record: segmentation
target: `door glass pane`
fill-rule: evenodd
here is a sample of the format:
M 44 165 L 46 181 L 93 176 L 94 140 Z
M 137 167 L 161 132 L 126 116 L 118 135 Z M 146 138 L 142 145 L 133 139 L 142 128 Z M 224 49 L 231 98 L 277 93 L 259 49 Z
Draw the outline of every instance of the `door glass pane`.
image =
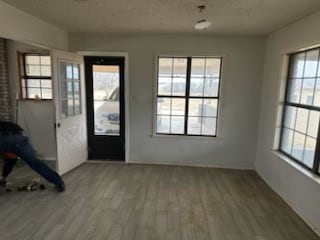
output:
M 81 113 L 81 96 L 79 91 L 80 85 L 79 80 L 75 81 L 74 80 L 73 68 L 78 68 L 79 70 L 80 65 L 75 63 L 63 61 L 59 61 L 59 75 L 60 97 L 60 117 L 67 117 L 79 114 Z M 44 82 L 49 80 L 43 80 L 40 82 L 49 86 L 51 82 Z M 73 85 L 77 82 L 77 86 Z
M 120 136 L 120 100 L 119 96 L 120 92 L 120 70 L 118 65 L 93 65 L 93 89 L 94 111 L 94 117 L 95 135 L 107 135 Z

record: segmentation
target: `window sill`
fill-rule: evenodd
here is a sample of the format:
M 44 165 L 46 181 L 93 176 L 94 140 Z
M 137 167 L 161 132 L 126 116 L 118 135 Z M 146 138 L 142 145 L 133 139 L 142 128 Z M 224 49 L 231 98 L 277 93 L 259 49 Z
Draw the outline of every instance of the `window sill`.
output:
M 289 165 L 315 182 L 319 184 L 320 184 L 320 176 L 307 169 L 294 161 L 287 156 L 286 156 L 280 152 L 276 150 L 272 150 L 273 154 L 283 161 L 287 163 Z
M 213 141 L 217 141 L 221 139 L 221 138 L 210 136 L 195 136 L 189 135 L 191 136 L 181 135 L 173 135 L 155 134 L 155 133 L 150 136 L 153 138 L 157 138 L 161 139 L 162 138 L 167 139 L 184 140 L 200 140 Z

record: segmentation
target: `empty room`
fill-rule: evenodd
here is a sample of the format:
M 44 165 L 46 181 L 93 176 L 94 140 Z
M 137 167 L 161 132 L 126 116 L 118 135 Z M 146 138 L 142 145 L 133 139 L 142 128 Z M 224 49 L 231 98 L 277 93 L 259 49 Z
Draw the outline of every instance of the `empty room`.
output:
M 130 0 L 0 0 L 0 196 L 0 240 L 152 240 L 318 240 L 320 236 L 320 0 L 314 0 Z

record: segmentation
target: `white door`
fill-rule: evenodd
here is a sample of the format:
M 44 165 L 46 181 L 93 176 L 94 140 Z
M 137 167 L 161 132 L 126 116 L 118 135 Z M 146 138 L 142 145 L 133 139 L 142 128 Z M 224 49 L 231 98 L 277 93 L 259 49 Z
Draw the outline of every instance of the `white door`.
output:
M 54 96 L 55 107 L 57 150 L 57 171 L 59 174 L 63 174 L 71 170 L 85 162 L 87 159 L 87 139 L 85 103 L 84 65 L 83 61 L 83 57 L 73 53 L 52 50 L 51 53 L 52 60 Z

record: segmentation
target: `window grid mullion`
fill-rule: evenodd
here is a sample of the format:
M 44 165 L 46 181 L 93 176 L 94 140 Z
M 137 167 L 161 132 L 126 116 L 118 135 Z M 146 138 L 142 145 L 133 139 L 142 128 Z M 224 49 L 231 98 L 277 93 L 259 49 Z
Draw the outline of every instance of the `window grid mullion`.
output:
M 191 71 L 191 67 L 192 61 L 191 57 L 188 57 L 187 60 L 187 65 L 186 82 L 186 91 L 185 114 L 185 122 L 184 131 L 184 135 L 188 135 L 188 131 L 189 111 L 189 105 L 190 93 Z

